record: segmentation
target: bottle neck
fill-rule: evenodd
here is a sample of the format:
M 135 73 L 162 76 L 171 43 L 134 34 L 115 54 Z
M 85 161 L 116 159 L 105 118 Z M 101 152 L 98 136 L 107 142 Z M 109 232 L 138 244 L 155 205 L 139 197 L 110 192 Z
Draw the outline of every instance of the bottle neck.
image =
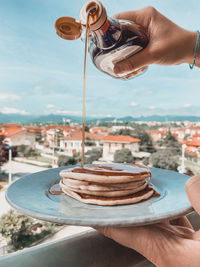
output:
M 92 40 L 96 45 L 98 47 L 102 49 L 109 49 L 115 46 L 120 39 L 121 39 L 121 34 L 122 36 L 120 25 L 118 21 L 112 18 L 107 17 L 107 18 L 104 24 L 98 29 L 94 31 L 91 31 L 92 39 Z

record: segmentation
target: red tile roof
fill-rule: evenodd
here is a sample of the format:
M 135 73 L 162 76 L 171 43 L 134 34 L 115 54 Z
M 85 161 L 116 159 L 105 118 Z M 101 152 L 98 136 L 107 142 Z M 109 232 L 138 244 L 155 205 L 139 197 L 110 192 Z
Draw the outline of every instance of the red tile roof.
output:
M 1 123 L 0 128 L 21 128 L 23 127 L 19 124 L 12 123 L 8 123 L 6 124 L 2 124 Z
M 26 130 L 21 128 L 22 129 L 18 128 L 6 128 L 8 129 L 2 128 L 4 129 L 0 129 L 0 135 L 4 136 L 5 137 L 10 137 L 17 134 L 21 133 L 26 132 Z
M 200 134 L 195 134 L 194 133 L 193 138 L 196 137 L 200 137 Z
M 137 143 L 141 141 L 140 139 L 134 138 L 130 136 L 116 135 L 109 135 L 105 136 L 103 140 L 107 142 L 113 142 L 128 143 Z
M 45 128 L 37 126 L 24 126 L 24 128 L 26 128 L 28 130 L 41 131 Z
M 200 130 L 200 126 L 192 126 L 188 127 L 189 129 L 194 130 Z
M 68 135 L 62 138 L 62 139 L 67 140 L 82 140 L 82 132 L 80 131 L 75 131 L 73 132 L 72 132 Z M 95 134 L 87 132 L 85 134 L 85 138 L 91 138 L 89 139 L 98 141 L 103 140 L 104 136 L 105 135 L 99 134 Z
M 109 130 L 103 127 L 94 127 L 90 129 L 92 132 L 106 132 Z
M 200 141 L 184 141 L 184 142 L 187 146 L 200 147 Z
M 184 131 L 188 128 L 179 128 L 175 131 Z
M 49 126 L 45 126 L 45 130 L 47 131 L 51 129 L 56 129 L 69 132 L 69 131 L 74 130 L 78 130 L 76 131 L 80 130 L 80 127 L 75 127 L 67 126 L 59 125 L 61 126 L 57 125 L 47 125 Z
M 101 134 L 92 133 L 86 132 L 86 137 L 87 137 L 93 140 L 99 141 L 104 139 L 105 135 Z

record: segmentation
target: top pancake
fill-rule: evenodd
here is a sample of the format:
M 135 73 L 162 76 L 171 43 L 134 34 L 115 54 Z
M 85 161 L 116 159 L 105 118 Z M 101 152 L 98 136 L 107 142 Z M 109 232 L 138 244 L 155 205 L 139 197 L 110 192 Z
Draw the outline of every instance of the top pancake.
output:
M 84 168 L 80 167 L 77 167 L 69 168 L 60 172 L 60 176 L 63 178 L 68 178 L 73 179 L 98 183 L 123 183 L 127 182 L 145 180 L 143 179 L 151 177 L 151 173 L 148 167 L 141 165 L 118 164 L 101 164 L 96 165 L 85 165 Z

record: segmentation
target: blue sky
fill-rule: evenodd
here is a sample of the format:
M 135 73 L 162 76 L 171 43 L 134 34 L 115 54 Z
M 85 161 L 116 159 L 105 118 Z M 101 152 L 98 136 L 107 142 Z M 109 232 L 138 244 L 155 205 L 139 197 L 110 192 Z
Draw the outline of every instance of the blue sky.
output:
M 65 0 L 1 0 L 0 13 L 0 112 L 7 113 L 34 114 L 47 114 L 52 113 L 70 115 L 81 115 L 82 107 L 83 75 L 84 44 L 80 39 L 73 41 L 65 41 L 57 36 L 54 29 L 54 21 L 61 16 L 70 16 L 78 18 L 80 9 L 86 1 L 77 0 L 73 1 Z M 129 115 L 134 116 L 158 114 L 200 115 L 200 69 L 196 68 L 192 72 L 186 64 L 179 66 L 158 66 L 152 65 L 144 75 L 128 81 L 116 80 L 102 73 L 94 67 L 89 57 L 88 67 L 86 107 L 88 116 L 124 116 Z M 107 13 L 111 16 L 122 11 L 138 9 L 150 5 L 156 7 L 159 11 L 184 28 L 195 31 L 200 28 L 199 14 L 200 10 L 200 1 L 196 0 L 185 1 L 177 0 L 151 0 L 136 1 L 128 0 L 105 0 L 101 1 L 107 9 Z

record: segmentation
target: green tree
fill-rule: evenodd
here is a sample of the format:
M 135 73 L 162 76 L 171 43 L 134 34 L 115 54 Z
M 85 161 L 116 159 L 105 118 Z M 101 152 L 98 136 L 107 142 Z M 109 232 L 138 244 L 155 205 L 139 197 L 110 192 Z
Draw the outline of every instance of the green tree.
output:
M 9 150 L 5 147 L 7 146 L 4 142 L 5 139 L 3 135 L 2 137 L 0 134 L 0 168 L 1 170 L 1 166 L 7 162 L 9 158 Z M 15 146 L 12 146 L 12 156 L 13 158 L 17 156 L 17 150 Z
M 74 165 L 78 163 L 77 162 L 75 158 L 73 157 L 68 156 L 64 155 L 60 155 L 58 158 L 58 162 L 57 163 L 59 167 L 64 166 Z
M 117 131 L 111 133 L 111 135 L 124 135 L 133 136 L 134 132 L 133 130 L 126 128 L 125 129 L 121 129 Z
M 150 161 L 153 167 L 165 169 L 177 171 L 178 165 L 177 158 L 170 150 L 166 149 L 167 150 L 163 149 L 162 150 L 158 150 L 158 151 L 150 155 Z
M 4 137 L 2 136 L 0 136 L 0 167 L 5 163 L 8 161 L 8 151 L 5 147 L 5 144 L 2 142 L 4 141 Z
M 40 155 L 40 152 L 34 149 L 29 146 L 25 145 L 19 145 L 21 146 L 17 146 L 17 152 L 19 156 L 23 157 L 27 157 L 31 156 L 36 157 Z
M 90 150 L 88 150 L 85 154 L 84 163 L 87 164 L 91 164 L 92 162 L 97 161 L 101 156 L 102 158 L 102 149 L 100 148 L 94 148 Z
M 180 145 L 175 137 L 175 136 L 172 135 L 170 131 L 169 131 L 167 136 L 164 139 L 162 143 L 162 147 L 163 146 L 171 150 L 171 152 L 173 155 L 177 155 L 181 153 L 181 147 Z
M 132 137 L 133 137 L 137 138 L 141 140 L 140 143 L 140 151 L 142 151 L 152 153 L 156 151 L 156 149 L 154 147 L 152 139 L 150 135 L 143 129 L 139 127 L 137 129 L 136 127 L 133 133 L 132 132 Z
M 88 125 L 85 125 L 85 132 L 89 132 L 90 129 Z
M 126 148 L 122 148 L 124 149 L 118 150 L 114 153 L 114 162 L 119 163 L 133 163 L 133 158 L 132 154 L 130 150 Z
M 1 216 L 0 225 L 0 232 L 4 238 L 5 237 L 16 249 L 18 246 L 18 240 L 21 234 L 26 235 L 30 232 L 30 228 L 33 223 L 34 222 L 32 218 L 19 214 L 12 210 L 9 211 L 9 212 Z
M 31 218 L 21 214 L 13 210 L 10 210 L 10 211 L 0 217 L 0 232 L 2 235 L 14 249 L 19 249 L 23 247 L 29 246 L 33 243 L 39 240 L 45 236 L 56 231 L 56 227 L 57 225 L 52 223 L 46 222 L 41 222 L 37 223 L 40 224 L 44 228 L 40 234 L 33 234 L 32 229 L 35 223 L 34 219 Z
M 95 146 L 95 141 L 88 137 L 86 137 L 85 140 L 84 144 L 87 146 Z

